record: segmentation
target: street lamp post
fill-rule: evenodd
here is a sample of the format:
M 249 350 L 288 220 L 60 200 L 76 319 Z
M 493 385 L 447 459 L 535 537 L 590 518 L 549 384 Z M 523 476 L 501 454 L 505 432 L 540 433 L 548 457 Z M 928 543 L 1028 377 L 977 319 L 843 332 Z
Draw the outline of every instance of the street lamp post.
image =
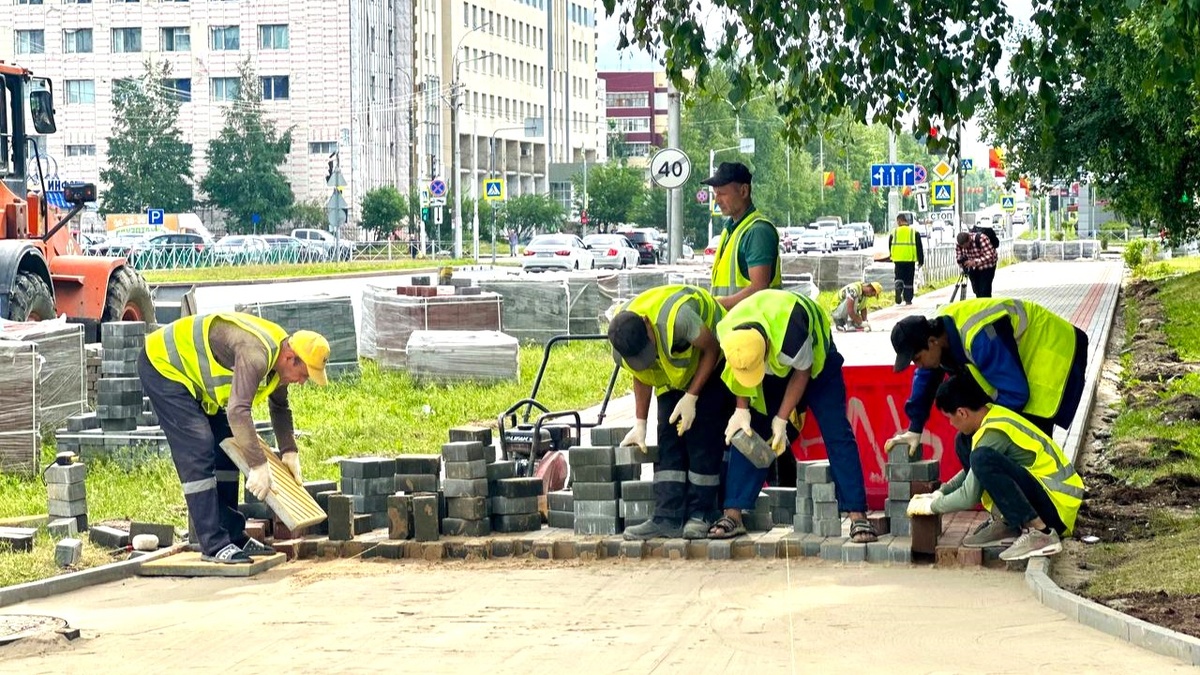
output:
M 469 35 L 489 26 L 491 22 L 485 22 L 474 27 L 463 35 L 453 53 L 452 64 L 454 79 L 451 91 L 451 102 L 452 112 L 451 119 L 452 131 L 453 175 L 451 184 L 454 192 L 454 259 L 460 259 L 462 254 L 461 181 L 461 171 L 460 140 L 458 131 L 460 106 L 459 99 L 461 86 L 459 68 L 462 63 L 458 58 L 463 43 Z
M 496 134 L 502 131 L 525 130 L 525 126 L 516 127 L 512 126 L 497 128 L 492 132 L 489 143 L 489 178 L 494 178 L 495 170 L 495 154 L 494 149 L 496 138 Z M 493 216 L 491 227 L 492 265 L 496 265 L 496 229 L 497 223 L 496 212 L 497 208 L 494 200 L 488 200 L 492 202 L 492 208 Z M 477 202 L 476 207 L 476 214 L 479 207 Z

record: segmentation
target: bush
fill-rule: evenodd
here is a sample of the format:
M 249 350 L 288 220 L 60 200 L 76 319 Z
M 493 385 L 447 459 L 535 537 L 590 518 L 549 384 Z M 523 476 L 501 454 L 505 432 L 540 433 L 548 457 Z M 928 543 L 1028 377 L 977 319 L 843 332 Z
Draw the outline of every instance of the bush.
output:
M 1146 266 L 1156 261 L 1159 253 L 1159 244 L 1157 240 L 1149 239 L 1138 239 L 1127 243 L 1123 256 L 1126 266 L 1137 275 L 1143 274 Z
M 1109 234 L 1106 232 L 1102 232 L 1099 237 L 1100 247 L 1102 251 L 1107 251 L 1109 246 L 1110 238 Z

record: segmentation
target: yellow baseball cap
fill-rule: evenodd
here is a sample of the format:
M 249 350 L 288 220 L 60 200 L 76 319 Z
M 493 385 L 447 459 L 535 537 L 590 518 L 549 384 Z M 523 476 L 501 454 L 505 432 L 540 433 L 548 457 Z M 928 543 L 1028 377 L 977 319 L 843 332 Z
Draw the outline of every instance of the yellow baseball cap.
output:
M 883 287 L 881 283 L 877 282 L 871 282 L 869 285 L 871 286 L 877 296 L 882 295 L 883 291 Z
M 762 333 L 752 328 L 733 330 L 721 343 L 727 363 L 732 370 L 736 381 L 746 387 L 756 387 L 764 380 L 766 360 L 766 343 Z
M 325 369 L 330 353 L 330 347 L 328 341 L 321 335 L 315 332 L 306 330 L 298 330 L 287 339 L 292 349 L 301 360 L 306 364 L 310 378 L 315 384 L 323 386 L 328 383 Z

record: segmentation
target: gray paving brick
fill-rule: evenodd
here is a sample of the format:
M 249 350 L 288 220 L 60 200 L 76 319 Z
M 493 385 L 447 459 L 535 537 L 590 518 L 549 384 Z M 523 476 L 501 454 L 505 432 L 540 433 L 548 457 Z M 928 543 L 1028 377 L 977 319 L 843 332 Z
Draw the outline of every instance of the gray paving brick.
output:
M 638 522 L 642 522 L 653 517 L 655 502 L 652 500 L 648 501 L 642 500 L 627 500 L 623 499 L 619 501 L 618 511 L 618 515 L 622 518 L 626 519 L 626 525 L 635 524 Z
M 404 475 L 439 475 L 441 471 L 442 456 L 437 454 L 408 454 L 395 457 L 395 468 L 393 473 Z
M 795 513 L 799 515 L 813 516 L 814 504 L 811 498 L 797 498 L 795 505 Z
M 809 484 L 828 483 L 832 481 L 832 475 L 830 466 L 828 461 L 816 461 L 806 465 L 804 473 L 804 481 Z
M 602 466 L 598 465 L 588 465 L 586 466 L 573 467 L 571 470 L 572 479 L 579 482 L 599 483 L 608 482 L 619 482 L 615 465 Z
M 537 497 L 543 494 L 544 484 L 540 478 L 534 477 L 530 478 L 517 478 L 503 479 L 495 482 L 493 496 L 512 497 Z
M 612 447 L 581 447 L 571 448 L 568 452 L 568 461 L 573 473 L 576 468 L 588 466 L 613 466 L 615 462 L 615 453 Z
M 477 441 L 462 441 L 458 442 L 451 442 L 443 445 L 441 454 L 446 462 L 461 462 L 482 461 L 489 462 L 493 460 L 491 450 L 482 443 Z
M 609 482 L 577 482 L 572 485 L 571 489 L 574 499 L 587 501 L 604 500 L 615 500 L 621 498 L 620 484 Z
M 840 511 L 837 502 L 814 502 L 813 507 L 813 514 L 814 520 L 834 520 L 840 518 Z
M 503 479 L 513 478 L 517 476 L 517 462 L 513 461 L 498 461 L 487 464 L 487 474 L 486 476 L 489 481 L 497 481 Z
M 76 483 L 49 483 L 46 485 L 48 498 L 52 500 L 65 501 L 71 501 L 84 500 L 86 497 L 86 488 L 83 482 Z
M 47 529 L 52 539 L 57 540 L 76 536 L 79 533 L 77 521 L 73 518 L 57 518 L 49 521 L 47 525 Z
M 470 520 L 486 519 L 491 514 L 489 497 L 459 497 L 459 498 L 446 498 L 447 513 L 448 517 Z
M 64 501 L 52 499 L 48 501 L 48 512 L 51 517 L 72 517 L 87 513 L 87 500 Z
M 632 427 L 616 426 L 599 426 L 591 429 L 590 436 L 592 445 L 598 447 L 605 447 L 618 445 L 630 431 Z
M 707 548 L 707 558 L 710 560 L 732 560 L 732 549 L 733 539 L 723 539 L 721 540 L 709 540 Z
M 473 461 L 447 461 L 445 464 L 445 474 L 447 479 L 463 479 L 467 480 L 476 479 L 488 479 L 488 463 L 483 460 L 475 460 Z
M 797 498 L 797 490 L 793 487 L 768 487 L 763 489 L 763 493 L 767 495 L 770 504 L 773 508 L 779 505 L 794 505 Z
M 811 485 L 805 482 L 799 482 L 796 487 L 796 493 L 797 505 L 801 499 L 807 499 L 811 500 Z
M 897 536 L 889 543 L 888 550 L 889 562 L 908 564 L 912 562 L 911 541 L 907 536 Z
M 448 479 L 442 482 L 442 491 L 446 497 L 476 497 L 489 496 L 489 482 L 484 478 L 479 479 L 468 480 L 458 479 Z
M 465 536 L 478 537 L 490 535 L 492 531 L 491 522 L 488 518 L 472 520 L 449 517 L 442 521 L 442 533 L 447 536 Z
M 775 559 L 779 551 L 779 545 L 783 535 L 775 533 L 770 533 L 753 540 L 754 557 L 761 559 Z
M 897 536 L 904 537 L 911 537 L 912 527 L 911 519 L 905 516 L 900 518 L 892 517 L 890 521 L 890 533 Z
M 47 484 L 54 483 L 63 484 L 76 483 L 80 483 L 84 481 L 86 477 L 86 464 L 82 463 L 77 463 L 69 465 L 52 465 L 47 468 L 44 474 L 44 478 Z
M 388 531 L 389 540 L 405 540 L 410 538 L 413 532 L 412 509 L 412 498 L 407 495 L 391 495 L 387 499 Z
M 811 515 L 806 515 L 796 514 L 793 519 L 793 527 L 795 532 L 808 533 L 812 533 L 813 523 L 813 519 Z
M 572 491 L 566 490 L 560 490 L 548 493 L 548 505 L 550 510 L 567 511 L 573 512 L 573 505 L 574 495 Z
M 842 547 L 841 556 L 842 563 L 860 563 L 867 561 L 867 544 L 860 543 L 856 543 L 850 540 L 846 540 Z
M 923 460 L 904 464 L 890 464 L 886 466 L 887 481 L 892 482 L 925 481 L 937 480 L 940 465 L 934 460 Z
M 888 485 L 888 500 L 908 500 L 912 497 L 911 485 L 909 482 L 890 482 Z
M 493 442 L 492 429 L 485 427 L 463 426 L 449 429 L 449 438 L 450 442 L 477 442 L 484 446 L 491 446 Z
M 825 560 L 839 562 L 843 559 L 841 550 L 847 539 L 842 537 L 831 537 L 822 542 L 820 550 L 820 557 Z
M 837 500 L 835 485 L 831 482 L 827 483 L 817 483 L 811 484 L 812 500 L 815 504 L 826 503 L 832 502 L 836 504 Z
M 33 544 L 38 531 L 34 528 L 0 526 L 0 551 L 29 552 L 33 551 Z
M 388 495 L 347 495 L 352 499 L 354 513 L 361 514 L 387 511 L 387 499 Z
M 915 458 L 910 456 L 910 447 L 906 444 L 893 446 L 892 450 L 888 451 L 888 455 L 887 464 L 907 464 L 912 462 Z
M 329 496 L 328 521 L 329 539 L 333 541 L 345 541 L 353 538 L 354 526 L 353 498 L 346 495 L 335 494 Z
M 541 529 L 541 517 L 539 513 L 530 513 L 526 514 L 514 514 L 504 515 L 492 514 L 491 519 L 492 529 L 496 532 L 507 533 L 536 531 Z
M 493 515 L 508 515 L 533 513 L 538 511 L 538 497 L 508 497 L 494 496 L 490 498 L 490 507 Z
M 772 506 L 771 512 L 772 522 L 774 526 L 793 526 L 795 514 L 794 504 L 790 506 L 780 505 Z
M 553 528 L 574 529 L 574 515 L 573 511 L 566 511 L 550 510 L 548 514 L 548 525 Z
M 57 542 L 55 546 L 55 562 L 58 567 L 71 567 L 79 564 L 82 556 L 82 543 L 79 539 L 68 538 Z
M 615 518 L 619 517 L 619 500 L 584 500 L 577 498 L 573 502 L 575 516 L 578 520 L 581 517 L 598 517 Z
M 373 514 L 363 513 L 353 515 L 353 532 L 355 536 L 370 532 L 372 529 Z
M 660 455 L 658 446 L 654 445 L 649 445 L 644 453 L 638 446 L 620 446 L 615 448 L 615 463 L 618 465 L 638 465 L 657 462 Z
M 842 524 L 840 520 L 834 519 L 826 519 L 814 518 L 813 525 L 813 533 L 827 537 L 836 537 L 840 535 L 842 531 Z
M 346 458 L 339 461 L 340 474 L 343 479 L 348 478 L 357 478 L 362 479 L 379 477 L 379 464 L 376 460 L 379 458 Z
M 621 538 L 605 538 L 601 543 L 604 552 L 603 556 L 612 559 L 618 558 L 620 555 L 621 547 L 625 541 Z
M 417 495 L 412 498 L 413 524 L 414 539 L 419 542 L 430 542 L 438 540 L 440 530 L 438 521 L 439 511 L 437 495 Z
M 363 514 L 369 517 L 369 525 L 370 531 L 385 529 L 389 529 L 390 525 L 389 515 L 386 509 L 381 511 L 373 512 L 369 514 Z
M 130 542 L 129 532 L 108 526 L 97 526 L 89 529 L 89 539 L 95 545 L 102 548 L 113 550 L 126 547 Z
M 689 548 L 687 540 L 679 539 L 670 539 L 663 542 L 663 554 L 666 559 L 673 560 L 685 560 L 689 558 Z
M 889 561 L 889 547 L 893 539 L 892 535 L 884 535 L 879 537 L 877 541 L 866 544 L 867 550 L 867 561 L 871 563 L 885 563 Z
M 819 557 L 826 538 L 820 535 L 810 533 L 803 535 L 800 542 L 802 554 L 806 557 Z
M 156 536 L 159 543 L 159 547 L 168 547 L 174 544 L 175 529 L 173 525 L 148 523 L 133 521 L 130 525 L 130 529 L 129 534 L 131 538 L 141 534 L 151 534 Z
M 621 545 L 620 557 L 638 560 L 642 560 L 645 550 L 645 541 L 634 540 L 632 541 L 623 541 Z
M 758 508 L 752 511 L 743 512 L 743 521 L 749 532 L 763 532 L 770 531 L 774 526 L 772 515 L 768 508 L 766 511 Z
M 576 534 L 585 535 L 612 535 L 617 534 L 621 531 L 620 527 L 619 518 L 615 516 L 581 516 L 576 514 L 574 518 L 574 530 Z
M 621 484 L 619 498 L 636 501 L 651 501 L 655 499 L 654 488 L 654 481 L 634 480 L 632 481 L 624 481 Z

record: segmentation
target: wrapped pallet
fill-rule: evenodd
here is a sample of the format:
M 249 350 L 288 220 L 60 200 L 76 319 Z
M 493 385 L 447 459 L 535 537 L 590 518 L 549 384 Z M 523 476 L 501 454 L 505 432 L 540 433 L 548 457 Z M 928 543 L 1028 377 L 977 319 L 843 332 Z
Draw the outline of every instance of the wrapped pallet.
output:
M 33 476 L 38 472 L 39 449 L 38 396 L 40 361 L 37 345 L 31 342 L 11 341 L 0 341 L 0 391 L 4 391 L 4 404 L 0 409 L 0 472 Z
M 60 426 L 67 418 L 84 412 L 87 408 L 86 358 L 83 325 L 59 320 L 37 322 L 7 323 L 0 324 L 0 340 L 36 343 L 42 363 L 37 398 L 39 424 L 44 432 L 52 431 Z
M 330 356 L 326 369 L 327 374 L 332 378 L 357 374 L 359 370 L 358 357 L 358 338 L 355 327 L 352 302 L 350 296 L 316 296 L 309 299 L 268 302 L 258 302 L 235 305 L 235 311 L 248 313 L 278 324 L 290 334 L 300 330 L 312 330 L 324 336 L 330 343 Z
M 516 338 L 497 331 L 437 331 L 417 330 L 411 334 L 407 347 L 408 372 L 418 382 L 454 382 L 471 381 L 488 383 L 506 381 L 516 381 L 519 376 L 519 344 Z
M 425 296 L 399 295 L 396 288 L 366 287 L 363 292 L 362 309 L 362 324 L 359 336 L 359 353 L 385 368 L 405 368 L 407 363 L 407 347 L 410 336 L 416 330 L 484 330 L 497 331 L 501 329 L 502 298 L 494 293 L 487 292 L 471 295 L 439 295 Z

